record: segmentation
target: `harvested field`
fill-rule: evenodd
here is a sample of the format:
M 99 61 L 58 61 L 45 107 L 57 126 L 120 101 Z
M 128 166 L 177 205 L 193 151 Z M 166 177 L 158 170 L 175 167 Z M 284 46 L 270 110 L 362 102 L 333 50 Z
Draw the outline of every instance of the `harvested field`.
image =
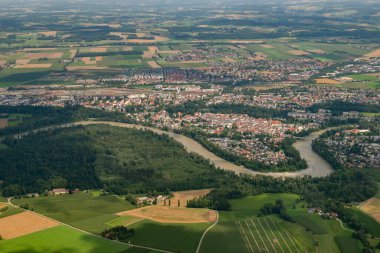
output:
M 149 66 L 155 69 L 161 68 L 161 66 L 155 61 L 148 61 L 147 64 L 148 62 Z
M 211 222 L 215 222 L 217 216 L 216 211 L 207 209 L 180 208 L 171 207 L 165 206 L 149 206 L 128 211 L 119 213 L 116 215 L 122 216 L 127 215 L 137 217 L 139 218 L 152 220 L 157 222 L 166 223 L 196 223 Z
M 75 50 L 71 50 L 69 51 L 71 55 L 70 54 L 70 58 L 74 58 L 76 55 L 78 50 L 76 48 Z
M 29 64 L 21 65 L 17 65 L 13 68 L 50 68 L 52 67 L 52 63 L 48 63 L 44 64 Z
M 378 49 L 376 50 L 371 52 L 363 56 L 366 58 L 373 58 L 380 57 L 380 49 Z
M 238 62 L 234 59 L 229 57 L 224 57 L 223 60 L 225 62 L 234 63 Z
M 160 50 L 155 46 L 148 46 L 148 51 L 154 54 Z
M 102 56 L 99 56 L 95 57 L 82 57 L 81 60 L 83 62 L 87 65 L 94 65 L 98 62 L 102 61 L 103 57 Z
M 317 78 L 319 79 L 315 79 L 315 82 L 318 84 L 340 84 L 342 83 L 338 81 L 333 79 L 327 78 Z
M 6 60 L 0 60 L 0 67 L 5 65 L 7 62 Z
M 0 129 L 3 128 L 8 127 L 8 119 L 0 119 Z M 2 204 L 0 202 L 0 208 L 2 208 Z
M 229 49 L 234 50 L 239 50 L 239 47 L 237 46 L 227 46 Z
M 267 55 L 261 52 L 257 52 L 256 51 L 255 56 L 251 56 L 247 58 L 250 60 L 256 61 L 265 60 L 267 57 Z
M 373 218 L 378 222 L 380 222 L 380 199 L 376 198 L 372 198 L 368 200 L 361 205 L 360 208 L 363 212 L 367 214 Z
M 266 45 L 260 45 L 264 48 L 270 49 L 275 47 L 271 46 L 273 45 L 264 44 Z
M 312 50 L 308 50 L 310 53 L 322 55 L 322 54 L 326 54 L 326 52 L 322 50 L 318 49 L 314 49 Z
M 179 199 L 181 206 L 185 207 L 188 200 L 192 200 L 192 199 L 201 197 L 206 195 L 210 193 L 211 189 L 204 189 L 202 190 L 194 190 L 184 191 L 174 192 L 174 197 L 172 198 L 171 199 L 172 206 L 177 207 Z M 163 202 L 160 203 L 163 204 Z
M 300 56 L 308 55 L 311 53 L 301 50 L 291 50 L 287 52 L 293 55 Z
M 143 54 L 143 58 L 148 59 L 150 59 L 156 56 L 156 54 L 149 51 L 144 51 Z
M 18 237 L 39 231 L 49 228 L 54 227 L 59 225 L 59 223 L 31 212 L 26 211 L 18 214 L 13 215 L 0 219 L 0 235 L 5 239 L 10 239 Z
M 54 53 L 31 53 L 26 56 L 27 58 L 32 59 L 39 59 L 43 58 L 52 59 L 60 59 L 65 54 L 62 52 L 56 52 Z
M 123 51 L 133 51 L 133 47 L 131 46 L 124 46 L 123 49 Z
M 89 48 L 91 49 L 88 51 L 93 52 L 102 53 L 107 52 L 107 47 L 97 47 L 93 48 Z
M 160 50 L 159 53 L 164 54 L 179 54 L 182 52 L 179 50 Z
M 28 64 L 31 60 L 32 59 L 17 59 L 16 61 L 16 65 L 19 66 Z
M 56 37 L 57 33 L 56 31 L 47 31 L 43 32 L 39 32 L 38 34 L 45 36 L 52 37 Z

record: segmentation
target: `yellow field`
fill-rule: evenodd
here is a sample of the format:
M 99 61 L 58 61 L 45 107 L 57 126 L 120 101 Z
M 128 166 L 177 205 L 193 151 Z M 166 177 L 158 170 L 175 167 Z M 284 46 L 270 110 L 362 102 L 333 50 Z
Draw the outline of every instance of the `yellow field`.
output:
M 341 82 L 328 78 L 317 78 L 319 79 L 315 79 L 315 82 L 318 84 L 341 84 Z
M 9 239 L 18 237 L 39 231 L 59 225 L 59 223 L 55 221 L 49 219 L 28 211 L 26 211 L 21 213 L 13 215 L 0 219 L 0 233 L 1 237 L 5 239 Z
M 369 58 L 371 58 L 380 57 L 380 49 L 378 49 L 376 50 L 371 52 L 365 55 L 364 56 L 364 57 Z
M 360 207 L 361 210 L 366 213 L 372 217 L 378 222 L 380 222 L 380 199 L 376 198 L 371 198 L 362 204 Z
M 17 68 L 15 69 L 23 68 L 27 69 L 34 68 L 50 68 L 52 67 L 52 63 L 48 63 L 44 64 L 31 64 L 17 65 L 13 68 Z
M 153 205 L 118 213 L 116 214 L 120 216 L 125 216 L 125 215 L 137 217 L 139 218 L 152 220 L 157 222 L 166 223 L 196 223 L 211 222 L 215 222 L 217 216 L 216 211 L 207 209 L 189 208 L 183 208 L 163 206 Z
M 148 61 L 149 66 L 155 69 L 161 68 L 161 66 L 155 61 Z

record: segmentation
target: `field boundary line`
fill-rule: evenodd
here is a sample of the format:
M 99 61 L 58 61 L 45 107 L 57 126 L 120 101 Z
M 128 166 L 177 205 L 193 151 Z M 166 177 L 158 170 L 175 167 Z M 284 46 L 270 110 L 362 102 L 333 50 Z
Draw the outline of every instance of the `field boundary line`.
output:
M 206 229 L 202 235 L 202 236 L 198 244 L 196 251 L 196 253 L 200 252 L 199 251 L 204 238 L 208 231 L 210 230 L 218 223 L 219 219 L 219 214 L 220 213 L 216 212 L 216 221 L 211 226 Z
M 291 234 L 287 231 L 286 232 L 286 233 L 290 239 L 290 240 L 295 248 L 296 248 L 297 252 L 300 253 L 300 251 L 299 251 L 297 246 L 295 244 Z
M 245 232 L 243 226 L 242 226 L 240 221 L 238 221 L 238 222 L 243 233 L 246 240 L 247 241 L 250 248 L 252 252 L 253 253 L 254 253 L 253 249 Z
M 144 249 L 161 252 L 164 253 L 176 253 L 171 251 L 160 249 L 144 246 L 128 243 L 115 240 L 110 240 L 105 238 L 98 235 L 96 235 L 84 230 L 62 222 L 49 217 L 34 211 L 23 209 L 27 212 L 33 213 L 40 216 L 59 223 L 60 224 L 64 226 L 66 226 L 81 232 L 107 241 L 116 243 L 129 246 L 132 248 L 132 247 Z M 21 208 L 12 203 L 11 201 L 12 197 L 10 198 L 8 198 L 8 203 L 14 207 L 16 207 Z
M 133 221 L 131 222 L 125 225 L 125 226 L 129 226 L 139 222 L 145 219 L 139 219 L 135 221 Z
M 268 240 L 275 252 L 276 253 L 277 253 L 277 250 L 275 248 L 268 235 L 266 232 L 265 228 L 263 227 L 260 221 L 260 219 L 257 219 L 259 223 L 261 228 L 263 229 L 264 233 L 266 236 Z
M 286 243 L 285 239 L 280 230 L 277 226 L 277 225 L 270 216 L 269 218 L 277 230 L 280 234 L 282 239 L 288 247 L 289 248 L 288 244 Z M 288 231 L 285 231 L 287 235 L 292 243 L 294 247 L 297 251 L 299 253 L 301 252 L 299 251 L 297 246 L 293 241 L 293 239 L 289 236 Z M 290 252 L 292 252 L 291 250 Z
M 255 242 L 257 247 L 258 247 L 259 251 L 262 252 L 262 251 L 258 243 L 253 235 L 253 234 L 248 224 L 247 220 L 245 220 L 246 225 L 251 235 Z
M 283 253 L 285 253 L 285 252 L 282 247 L 280 243 L 279 244 L 279 240 L 274 233 L 272 229 L 272 228 L 267 221 L 266 217 L 265 219 L 264 217 L 263 219 L 267 225 L 270 230 L 272 234 L 275 239 L 276 240 L 277 240 L 279 247 Z
M 265 243 L 265 242 L 262 237 L 254 222 L 253 223 L 253 219 L 250 219 L 251 222 L 255 228 L 255 229 L 257 232 L 261 240 L 262 241 L 267 252 L 270 252 L 266 244 Z

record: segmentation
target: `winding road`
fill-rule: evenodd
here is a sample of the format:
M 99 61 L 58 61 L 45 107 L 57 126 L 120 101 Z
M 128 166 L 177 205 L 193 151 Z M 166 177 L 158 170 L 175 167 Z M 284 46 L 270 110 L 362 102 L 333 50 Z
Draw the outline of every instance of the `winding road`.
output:
M 182 144 L 188 152 L 193 152 L 207 159 L 218 168 L 234 172 L 237 174 L 262 175 L 276 177 L 301 177 L 305 176 L 318 177 L 324 177 L 330 174 L 333 170 L 331 166 L 326 161 L 313 151 L 311 145 L 313 140 L 325 132 L 329 130 L 329 129 L 318 131 L 296 141 L 294 146 L 300 153 L 301 157 L 307 161 L 308 168 L 299 171 L 289 172 L 261 172 L 248 169 L 243 166 L 240 166 L 219 157 L 208 150 L 196 141 L 183 135 L 161 130 L 156 128 L 118 122 L 102 121 L 82 121 L 78 122 L 70 123 L 56 126 L 52 126 L 34 130 L 16 135 L 13 137 L 21 138 L 31 133 L 35 133 L 48 130 L 82 125 L 89 125 L 104 124 L 117 127 L 131 128 L 143 130 L 149 130 L 158 134 L 165 134 Z

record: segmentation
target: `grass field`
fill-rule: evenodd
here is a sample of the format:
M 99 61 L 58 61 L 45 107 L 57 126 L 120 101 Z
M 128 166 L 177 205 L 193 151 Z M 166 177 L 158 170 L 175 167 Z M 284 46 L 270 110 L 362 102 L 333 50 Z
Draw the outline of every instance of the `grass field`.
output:
M 314 252 L 313 241 L 312 235 L 306 231 L 301 225 L 294 223 L 287 222 L 275 216 L 257 217 L 258 212 L 263 205 L 267 203 L 273 203 L 278 199 L 282 199 L 287 207 L 291 208 L 299 197 L 293 194 L 261 194 L 231 201 L 232 211 L 219 212 L 219 223 L 208 232 L 202 244 L 200 252 L 243 252 L 297 252 L 297 248 L 301 252 Z
M 311 214 L 304 217 L 299 217 L 298 214 L 293 216 L 291 210 L 289 210 L 290 215 L 294 218 L 297 223 L 305 227 L 305 231 L 312 233 L 318 245 L 319 252 L 340 253 L 345 253 L 340 251 L 338 245 L 335 240 L 337 236 L 350 239 L 352 233 L 341 228 L 339 222 L 334 220 L 328 220 L 322 219 L 319 215 L 315 214 Z M 318 228 L 312 228 L 312 226 L 317 224 Z
M 352 215 L 353 214 L 360 222 L 364 223 L 366 227 L 370 232 L 373 235 L 377 237 L 380 237 L 380 223 L 379 223 L 374 219 L 360 210 L 359 208 L 353 207 L 349 209 Z
M 299 252 L 307 252 L 308 249 L 304 249 L 302 245 L 295 237 L 282 226 L 271 217 L 267 217 L 252 219 L 246 219 L 238 222 L 240 229 L 242 235 L 245 240 L 247 248 L 253 252 Z
M 149 250 L 143 250 L 135 248 L 132 248 L 126 245 L 118 244 L 114 242 L 92 236 L 65 226 L 57 226 L 59 227 L 52 228 L 14 239 L 0 241 L 0 252 L 5 253 L 62 253 L 94 253 L 98 252 L 117 253 L 132 253 L 137 252 L 141 253 L 148 252 L 154 252 Z
M 266 45 L 262 45 L 254 44 L 246 45 L 249 51 L 254 52 L 261 52 L 267 55 L 268 55 L 269 59 L 276 60 L 281 60 L 291 58 L 296 56 L 288 52 L 292 50 L 293 49 L 284 44 L 278 44 L 274 43 L 272 44 Z
M 361 245 L 359 241 L 352 239 L 351 232 L 344 230 L 340 225 L 338 221 L 322 219 L 318 214 L 307 214 L 307 211 L 302 202 L 296 203 L 299 196 L 292 194 L 263 194 L 230 201 L 232 207 L 232 211 L 224 212 L 219 212 L 219 223 L 209 231 L 206 236 L 201 247 L 201 253 L 216 252 L 272 252 L 276 253 L 295 252 L 345 253 L 345 251 L 340 251 L 346 246 L 340 245 L 346 242 L 352 248 L 352 252 L 361 252 Z M 262 217 L 257 216 L 260 208 L 267 203 L 273 203 L 278 199 L 282 199 L 287 209 L 288 214 L 294 218 L 294 222 L 287 222 L 274 215 Z
M 12 215 L 20 213 L 24 211 L 23 209 L 10 206 L 8 206 L 8 209 L 4 212 L 0 213 L 0 218 L 4 218 Z
M 354 253 L 361 252 L 361 248 L 360 245 L 357 240 L 354 239 L 349 237 L 345 237 L 337 236 L 335 239 L 336 243 L 337 243 L 339 248 L 341 252 L 346 253 Z
M 240 218 L 249 217 L 253 215 L 257 215 L 261 207 L 265 204 L 270 203 L 274 203 L 277 199 L 281 199 L 284 201 L 284 205 L 288 208 L 291 208 L 296 202 L 299 196 L 294 194 L 259 194 L 261 195 L 250 196 L 242 199 L 232 200 L 230 202 L 232 210 L 231 215 L 235 216 L 235 218 Z
M 133 237 L 128 240 L 135 244 L 164 249 L 176 252 L 187 253 L 193 253 L 196 249 L 199 241 L 205 229 L 207 229 L 212 223 L 186 224 L 179 224 L 161 223 L 155 222 L 148 220 L 143 220 L 133 224 L 128 227 L 130 228 L 134 228 L 136 233 Z
M 29 207 L 40 213 L 52 218 L 93 233 L 99 233 L 107 227 L 106 222 L 119 217 L 113 213 L 133 209 L 135 207 L 126 201 L 113 196 L 93 197 L 88 194 L 82 193 L 81 194 L 67 195 L 32 198 L 27 198 L 18 200 L 14 200 L 15 203 L 20 204 L 25 203 L 29 204 Z
M 326 234 L 327 232 L 320 224 L 311 217 L 311 215 L 306 214 L 304 215 L 299 215 L 293 216 L 293 217 L 297 223 L 303 226 L 310 231 L 315 234 Z

